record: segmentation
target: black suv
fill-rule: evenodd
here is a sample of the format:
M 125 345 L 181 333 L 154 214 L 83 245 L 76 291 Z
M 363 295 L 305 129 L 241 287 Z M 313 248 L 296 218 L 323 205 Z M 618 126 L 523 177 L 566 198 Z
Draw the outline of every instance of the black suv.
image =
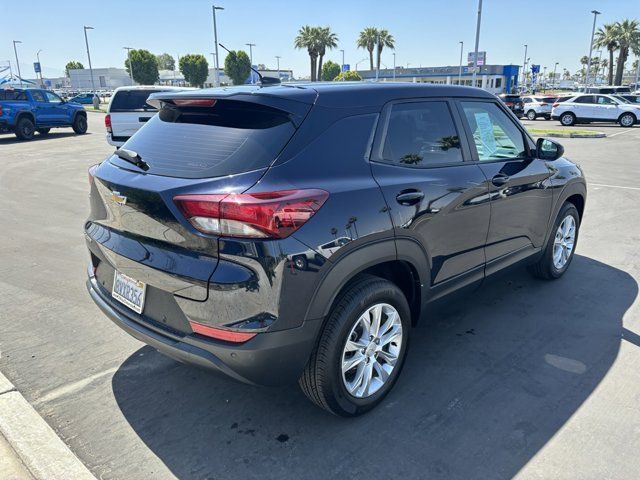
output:
M 91 297 L 110 319 L 136 338 L 181 361 L 209 367 L 246 383 L 273 385 L 296 381 L 314 403 L 338 415 L 353 416 L 371 409 L 389 392 L 401 371 L 412 329 L 426 304 L 516 263 L 527 263 L 536 276 L 551 280 L 564 274 L 572 259 L 586 198 L 585 182 L 580 168 L 562 157 L 563 147 L 547 139 L 534 142 L 511 112 L 494 95 L 472 88 L 411 84 L 337 84 L 258 86 L 154 94 L 149 100 L 160 112 L 107 160 L 90 169 L 91 213 L 84 229 L 91 259 L 87 284 Z
M 520 95 L 514 94 L 501 94 L 498 96 L 503 102 L 518 118 L 524 115 L 524 104 L 522 99 Z

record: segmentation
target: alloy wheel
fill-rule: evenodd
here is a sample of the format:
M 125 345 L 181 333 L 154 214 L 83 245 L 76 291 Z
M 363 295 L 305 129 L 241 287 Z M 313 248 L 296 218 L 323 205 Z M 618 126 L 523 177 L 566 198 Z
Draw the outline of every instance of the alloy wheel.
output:
M 382 388 L 389 379 L 398 361 L 402 346 L 403 338 L 402 324 L 398 311 L 392 306 L 386 303 L 379 303 L 370 307 L 359 316 L 352 328 L 343 349 L 341 360 L 342 378 L 345 387 L 350 394 L 357 398 L 365 398 L 374 394 Z
M 553 262 L 554 266 L 558 271 L 565 267 L 572 253 L 575 244 L 576 224 L 574 217 L 571 215 L 567 215 L 563 220 L 556 231 L 553 248 Z

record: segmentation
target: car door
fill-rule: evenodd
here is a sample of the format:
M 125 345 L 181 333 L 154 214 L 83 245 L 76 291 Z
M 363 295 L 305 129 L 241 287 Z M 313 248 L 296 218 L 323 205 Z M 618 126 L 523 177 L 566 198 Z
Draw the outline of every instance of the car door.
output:
M 535 158 L 535 147 L 518 122 L 495 101 L 487 100 L 462 100 L 458 104 L 468 137 L 473 140 L 471 147 L 472 158 L 484 173 L 490 198 L 491 216 L 486 248 L 487 274 L 504 267 L 536 252 L 543 245 L 551 212 L 553 195 L 550 181 L 551 171 L 546 162 Z
M 54 93 L 49 91 L 45 91 L 44 93 L 48 103 L 48 107 L 50 112 L 51 118 L 51 122 L 57 124 L 68 124 L 70 120 L 69 115 L 63 101 L 59 96 Z
M 596 111 L 598 107 L 596 106 L 595 101 L 595 95 L 583 95 L 574 99 L 571 111 L 575 114 L 577 119 L 581 120 L 582 119 L 587 120 L 596 118 L 597 113 Z
M 33 103 L 33 110 L 35 117 L 37 126 L 50 125 L 56 122 L 53 121 L 54 114 L 53 110 L 47 100 L 43 91 L 39 90 L 29 90 Z
M 603 95 L 595 95 L 595 103 L 594 114 L 593 118 L 601 120 L 614 121 L 618 118 L 621 113 L 617 102 L 611 98 L 607 96 Z
M 407 238 L 419 243 L 427 253 L 430 263 L 431 286 L 442 292 L 483 279 L 485 258 L 484 249 L 490 217 L 486 179 L 479 166 L 468 161 L 470 153 L 455 106 L 451 101 L 443 99 L 430 99 L 394 102 L 386 106 L 383 112 L 371 156 L 372 173 L 382 190 L 391 215 L 396 239 Z

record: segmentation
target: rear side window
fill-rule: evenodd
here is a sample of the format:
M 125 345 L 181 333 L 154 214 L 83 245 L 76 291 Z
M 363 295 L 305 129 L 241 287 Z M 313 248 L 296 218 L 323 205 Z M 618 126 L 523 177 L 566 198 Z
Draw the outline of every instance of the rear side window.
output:
M 149 174 L 186 178 L 207 178 L 241 173 L 269 166 L 275 159 L 295 132 L 295 128 L 286 113 L 280 110 L 246 102 L 227 100 L 218 100 L 213 107 L 191 106 L 178 107 L 167 104 L 133 136 L 122 147 L 134 151 L 149 165 Z M 114 156 L 110 162 L 130 169 L 130 164 Z
M 27 101 L 27 97 L 24 91 L 16 90 L 0 90 L 0 101 L 4 100 L 9 101 Z
M 462 107 L 478 153 L 478 161 L 491 161 L 500 159 L 525 158 L 527 154 L 522 133 L 506 114 L 495 103 L 485 102 L 461 102 Z
M 116 92 L 111 102 L 109 110 L 111 112 L 145 111 L 155 111 L 154 108 L 146 103 L 147 98 L 152 94 L 163 90 L 123 90 Z
M 427 167 L 439 164 L 462 162 L 462 157 L 460 141 L 448 104 L 443 101 L 430 101 L 428 102 L 404 103 L 393 105 L 390 114 L 382 150 L 382 161 L 404 166 L 419 167 Z
M 552 104 L 559 100 L 553 97 L 545 97 L 541 99 L 541 102 L 545 104 Z

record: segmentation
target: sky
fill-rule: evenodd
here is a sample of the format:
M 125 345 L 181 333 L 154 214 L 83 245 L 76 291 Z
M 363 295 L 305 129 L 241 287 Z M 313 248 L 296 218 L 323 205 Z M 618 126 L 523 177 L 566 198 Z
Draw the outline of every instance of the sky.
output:
M 251 0 L 215 0 L 224 10 L 218 12 L 218 40 L 230 49 L 248 49 L 245 43 L 255 43 L 253 50 L 254 64 L 262 63 L 275 69 L 277 55 L 281 56 L 281 69 L 293 69 L 295 77 L 310 75 L 307 51 L 294 49 L 293 42 L 299 28 L 304 25 L 330 26 L 340 39 L 338 49 L 328 52 L 324 59 L 341 63 L 341 49 L 345 49 L 345 61 L 354 69 L 356 63 L 367 58 L 367 52 L 356 48 L 358 32 L 368 25 L 387 29 L 395 38 L 397 64 L 407 67 L 455 65 L 459 63 L 460 41 L 464 42 L 465 55 L 474 49 L 478 0 L 325 0 L 321 1 Z M 213 39 L 211 0 L 56 0 L 32 0 L 24 4 L 7 0 L 0 0 L 0 67 L 10 60 L 15 69 L 15 59 L 12 40 L 23 41 L 17 47 L 22 73 L 25 78 L 34 78 L 33 64 L 38 50 L 45 77 L 61 76 L 68 60 L 77 60 L 88 66 L 82 25 L 95 27 L 88 34 L 93 67 L 123 67 L 126 54 L 124 46 L 147 49 L 156 54 L 166 52 L 175 57 L 189 53 L 203 53 L 212 65 Z M 523 64 L 525 43 L 531 63 L 547 66 L 551 72 L 555 63 L 573 73 L 580 68 L 579 59 L 588 53 L 593 17 L 590 10 L 600 10 L 597 26 L 626 18 L 640 19 L 640 0 L 484 0 L 479 50 L 487 51 L 487 64 Z M 392 68 L 393 58 L 390 50 L 383 50 L 382 64 Z M 221 67 L 225 54 L 220 48 Z M 360 70 L 367 65 L 366 61 L 359 64 Z

